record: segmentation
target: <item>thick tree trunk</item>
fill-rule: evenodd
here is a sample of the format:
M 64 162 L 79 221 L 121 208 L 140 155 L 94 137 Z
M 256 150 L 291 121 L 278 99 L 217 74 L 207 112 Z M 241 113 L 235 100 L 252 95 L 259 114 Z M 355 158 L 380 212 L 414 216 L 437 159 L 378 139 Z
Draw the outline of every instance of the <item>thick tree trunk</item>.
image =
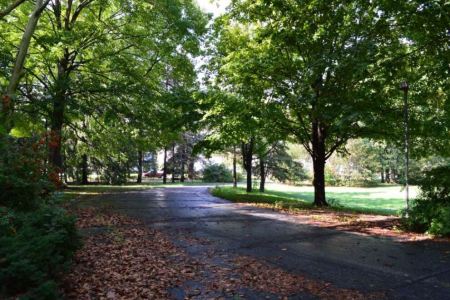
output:
M 173 144 L 172 147 L 172 171 L 171 182 L 174 183 L 175 181 L 175 154 L 176 156 L 175 149 L 175 144 Z
M 314 120 L 312 124 L 312 150 L 313 154 L 312 156 L 313 162 L 314 178 L 313 182 L 314 186 L 314 206 L 328 206 L 328 203 L 326 202 L 325 185 L 325 165 L 326 161 L 325 140 L 324 131 L 319 120 Z
M 381 183 L 385 183 L 384 171 L 383 167 L 380 172 L 381 176 Z
M 252 171 L 251 167 L 250 167 L 246 169 L 246 192 L 250 193 L 251 191 L 252 193 Z
M 314 177 L 314 205 L 317 206 L 328 206 L 328 203 L 326 202 L 325 185 L 325 160 L 320 158 L 317 158 L 313 160 Z
M 237 186 L 237 165 L 236 150 L 236 146 L 233 146 L 233 187 L 236 188 Z
M 138 184 L 142 183 L 143 167 L 143 151 L 139 150 L 141 151 L 138 151 L 138 173 L 137 182 Z
M 88 156 L 85 154 L 83 154 L 82 157 L 82 166 L 81 164 L 82 169 L 82 173 L 81 184 L 84 185 L 88 184 Z
M 242 143 L 242 148 L 243 162 L 244 168 L 246 171 L 247 182 L 246 191 L 248 192 L 252 192 L 252 166 L 253 150 L 254 140 L 252 137 L 249 142 L 250 143 Z
M 55 97 L 53 103 L 53 110 L 51 120 L 49 147 L 49 160 L 52 166 L 58 173 L 62 172 L 62 157 L 61 153 L 62 149 L 62 130 L 64 122 L 65 101 L 64 96 L 58 93 Z
M 259 190 L 262 194 L 265 190 L 265 184 L 266 176 L 265 167 L 265 163 L 263 159 L 261 157 L 260 160 L 260 185 Z
M 167 182 L 167 147 L 164 147 L 163 170 L 163 184 L 166 184 Z

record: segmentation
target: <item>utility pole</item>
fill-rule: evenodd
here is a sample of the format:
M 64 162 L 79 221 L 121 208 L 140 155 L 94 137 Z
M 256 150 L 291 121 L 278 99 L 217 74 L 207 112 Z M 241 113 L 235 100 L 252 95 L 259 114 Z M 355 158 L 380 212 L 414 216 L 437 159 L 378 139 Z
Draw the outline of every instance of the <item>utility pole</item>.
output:
M 408 212 L 410 208 L 409 201 L 409 185 L 408 181 L 409 165 L 409 122 L 408 99 L 408 93 L 409 87 L 408 82 L 405 81 L 400 84 L 400 88 L 404 93 L 404 143 L 405 165 L 405 171 L 404 169 L 405 175 L 405 182 L 406 200 L 407 212 Z

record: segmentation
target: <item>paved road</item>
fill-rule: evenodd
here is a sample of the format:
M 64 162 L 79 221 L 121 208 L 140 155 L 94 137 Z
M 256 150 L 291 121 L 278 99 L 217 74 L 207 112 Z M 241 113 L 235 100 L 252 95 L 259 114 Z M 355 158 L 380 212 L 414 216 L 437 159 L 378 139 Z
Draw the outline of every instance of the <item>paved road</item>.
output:
M 104 195 L 97 199 L 96 204 L 111 204 L 112 208 L 141 219 L 150 225 L 171 232 L 172 236 L 188 234 L 213 241 L 220 250 L 240 255 L 250 255 L 264 260 L 293 273 L 306 274 L 310 277 L 332 282 L 337 287 L 358 289 L 366 292 L 388 290 L 388 298 L 397 299 L 450 299 L 450 245 L 445 243 L 417 242 L 399 242 L 386 238 L 370 237 L 302 224 L 293 216 L 248 206 L 237 205 L 210 195 L 206 187 L 178 187 L 176 188 L 159 188 L 143 191 Z M 188 249 L 193 252 L 202 250 Z

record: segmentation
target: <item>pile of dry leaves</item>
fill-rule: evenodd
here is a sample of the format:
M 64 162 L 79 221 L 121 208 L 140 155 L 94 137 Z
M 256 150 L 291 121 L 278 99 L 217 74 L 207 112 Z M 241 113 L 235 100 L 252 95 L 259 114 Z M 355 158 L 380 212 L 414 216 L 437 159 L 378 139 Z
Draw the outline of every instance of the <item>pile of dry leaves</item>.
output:
M 137 299 L 141 298 L 148 299 L 169 299 L 168 288 L 178 285 L 182 282 L 193 277 L 194 273 L 188 257 L 175 248 L 168 238 L 160 232 L 146 228 L 143 224 L 121 215 L 109 213 L 100 213 L 93 209 L 83 209 L 76 212 L 78 219 L 78 227 L 86 229 L 101 228 L 106 229 L 100 233 L 94 233 L 85 238 L 83 248 L 77 253 L 73 270 L 65 280 L 65 296 L 70 299 Z

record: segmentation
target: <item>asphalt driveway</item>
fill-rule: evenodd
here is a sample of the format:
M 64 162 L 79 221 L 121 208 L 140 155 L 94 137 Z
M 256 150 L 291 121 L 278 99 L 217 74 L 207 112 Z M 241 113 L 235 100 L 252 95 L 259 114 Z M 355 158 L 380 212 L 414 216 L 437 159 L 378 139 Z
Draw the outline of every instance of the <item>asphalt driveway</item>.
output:
M 310 277 L 333 283 L 337 287 L 355 289 L 366 292 L 386 291 L 389 299 L 450 299 L 450 247 L 449 243 L 421 242 L 400 242 L 387 238 L 373 237 L 316 227 L 300 223 L 295 216 L 249 206 L 234 204 L 210 195 L 206 187 L 175 187 L 173 188 L 158 188 L 142 191 L 100 195 L 90 202 L 96 205 L 109 206 L 113 209 L 140 219 L 150 226 L 162 229 L 170 234 L 176 244 L 180 236 L 190 236 L 211 241 L 208 247 L 213 247 L 219 253 L 228 253 L 255 257 L 293 273 L 304 274 Z M 205 249 L 200 246 L 192 246 L 180 243 L 190 254 L 200 256 L 204 254 Z

